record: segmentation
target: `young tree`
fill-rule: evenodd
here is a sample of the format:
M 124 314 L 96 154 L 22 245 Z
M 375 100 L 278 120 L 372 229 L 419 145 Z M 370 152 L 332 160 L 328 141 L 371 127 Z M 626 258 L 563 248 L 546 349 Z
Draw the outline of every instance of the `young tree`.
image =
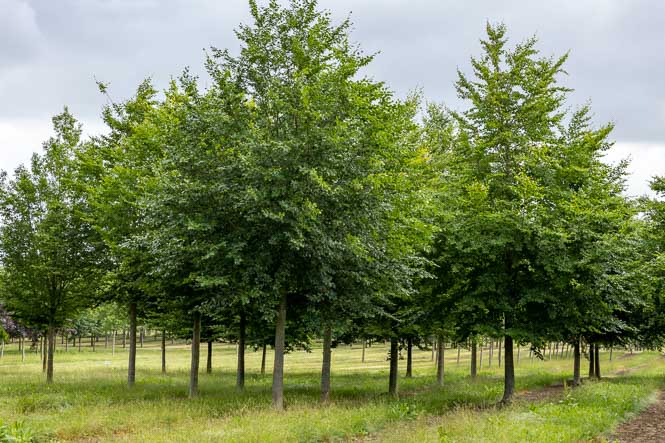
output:
M 33 155 L 30 167 L 20 166 L 10 181 L 3 175 L 0 197 L 0 246 L 2 265 L 2 298 L 16 317 L 47 331 L 47 383 L 53 382 L 53 361 L 56 330 L 83 308 L 89 305 L 90 297 L 94 295 L 101 265 L 100 242 L 88 219 L 89 206 L 77 183 L 73 163 L 79 147 L 81 128 L 66 108 L 62 113 L 52 119 L 56 135 L 44 143 L 44 155 Z

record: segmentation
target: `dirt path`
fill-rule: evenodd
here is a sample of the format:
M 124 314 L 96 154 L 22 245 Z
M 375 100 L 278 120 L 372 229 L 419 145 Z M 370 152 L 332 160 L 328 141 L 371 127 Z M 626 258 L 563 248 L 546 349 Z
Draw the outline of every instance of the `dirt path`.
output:
M 633 419 L 620 425 L 610 441 L 637 443 L 646 443 L 661 442 L 665 441 L 665 392 L 661 391 L 656 402 L 651 405 L 645 410 Z

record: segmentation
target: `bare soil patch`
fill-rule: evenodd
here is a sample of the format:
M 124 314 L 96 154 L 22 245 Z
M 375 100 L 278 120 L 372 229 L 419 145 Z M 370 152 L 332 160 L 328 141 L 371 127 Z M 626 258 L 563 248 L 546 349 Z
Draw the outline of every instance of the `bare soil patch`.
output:
M 638 443 L 665 442 L 665 392 L 660 391 L 656 402 L 651 405 L 637 416 L 631 420 L 620 425 L 610 440 L 611 441 Z

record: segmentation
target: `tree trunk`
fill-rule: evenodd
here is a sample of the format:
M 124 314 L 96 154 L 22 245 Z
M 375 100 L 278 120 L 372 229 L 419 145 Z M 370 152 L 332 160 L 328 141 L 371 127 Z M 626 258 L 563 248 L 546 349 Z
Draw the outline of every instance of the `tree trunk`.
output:
M 80 334 L 78 337 L 78 352 L 81 352 L 82 346 L 81 341 L 82 343 L 82 337 Z
M 502 352 L 502 341 L 500 338 L 497 342 L 498 350 L 498 366 L 500 369 L 502 362 L 501 363 Z
M 239 322 L 239 335 L 238 350 L 237 367 L 236 388 L 243 391 L 245 383 L 245 359 L 246 337 L 246 317 L 244 312 L 241 312 Z
M 482 370 L 483 356 L 483 340 L 482 337 L 480 341 L 479 360 L 479 370 Z
M 517 366 L 519 366 L 520 360 L 520 347 L 518 343 L 517 350 Z
M 211 375 L 212 371 L 212 361 L 213 345 L 213 341 L 211 340 L 207 340 L 207 352 L 206 373 Z
M 114 357 L 115 353 L 116 343 L 116 339 L 117 331 L 115 330 L 113 330 L 112 335 L 112 354 Z
M 5 343 L 4 339 L 1 340 L 0 349 L 0 359 L 4 358 Z
M 494 345 L 494 340 L 492 339 L 490 339 L 489 353 L 488 362 L 488 367 L 491 368 L 492 366 L 493 355 Z
M 581 362 L 580 343 L 579 338 L 575 340 L 573 356 L 574 356 L 574 361 L 573 386 L 579 386 L 581 382 L 580 370 Z
M 444 364 L 445 350 L 444 339 L 442 335 L 439 335 L 437 339 L 437 346 L 439 350 L 438 352 L 437 365 L 437 382 L 438 386 L 443 386 L 444 380 Z
M 599 352 L 599 347 L 597 344 L 594 346 L 595 360 L 595 368 L 594 366 L 595 374 L 595 378 L 597 379 L 601 379 L 600 363 Z
M 471 347 L 471 356 L 470 371 L 470 375 L 472 379 L 475 379 L 477 375 L 477 344 L 475 338 L 472 340 Z
M 47 364 L 46 379 L 47 383 L 49 384 L 53 383 L 54 357 L 55 342 L 56 338 L 55 328 L 53 325 L 49 325 L 48 334 Z
M 321 382 L 321 394 L 320 398 L 321 402 L 328 402 L 331 388 L 331 364 L 332 328 L 330 324 L 326 324 L 324 328 L 323 341 L 323 356 Z
M 109 334 L 107 333 L 105 333 L 105 337 L 104 348 L 108 348 L 109 336 Z
M 144 330 L 143 326 L 140 330 L 140 348 L 143 348 L 144 340 Z
M 515 376 L 514 371 L 513 348 L 513 340 L 511 336 L 506 335 L 504 341 L 505 347 L 504 358 L 505 356 L 504 373 L 504 393 L 501 402 L 503 404 L 508 404 L 511 402 L 515 389 Z
M 161 370 L 164 375 L 166 372 L 166 330 L 164 329 L 162 330 L 161 345 Z
M 459 366 L 460 360 L 461 348 L 458 342 L 457 347 L 457 357 L 456 366 Z
M 389 388 L 388 392 L 390 396 L 397 397 L 398 387 L 398 339 L 395 337 L 391 337 L 390 342 L 390 363 L 389 384 Z
M 128 371 L 128 387 L 131 388 L 135 385 L 136 363 L 136 345 L 137 311 L 137 306 L 136 302 L 130 302 L 129 307 L 129 348 Z
M 44 335 L 46 336 L 41 337 L 40 340 L 40 355 L 42 363 L 42 369 L 43 373 L 47 373 L 47 358 L 48 350 L 47 352 L 48 340 L 48 335 Z M 48 330 L 47 333 L 48 334 Z
M 68 336 L 65 332 L 65 334 L 63 334 L 65 348 L 65 352 L 68 352 L 68 347 L 69 345 L 68 340 Z
M 277 314 L 275 333 L 274 363 L 272 391 L 272 398 L 273 408 L 280 411 L 284 410 L 284 359 L 285 337 L 285 332 L 287 308 L 287 296 L 285 292 L 281 298 Z
M 92 351 L 95 352 L 96 350 L 96 338 L 95 334 L 92 334 L 91 339 L 91 343 Z
M 189 397 L 193 398 L 198 396 L 198 380 L 199 372 L 200 350 L 201 317 L 200 312 L 196 311 L 193 316 L 193 331 L 191 347 L 191 359 L 190 374 L 189 393 Z
M 595 375 L 595 361 L 594 350 L 594 346 L 593 344 L 589 344 L 589 349 L 588 353 L 589 357 L 589 379 L 593 379 Z
M 25 338 L 20 336 L 19 341 L 21 348 L 21 361 L 24 362 L 25 360 Z
M 363 338 L 362 341 L 362 350 L 361 363 L 365 363 L 366 342 L 366 341 L 367 340 Z
M 126 345 L 126 330 L 123 329 L 122 334 L 122 348 L 125 349 Z
M 263 342 L 262 351 L 261 370 L 261 375 L 265 375 L 266 359 L 266 351 L 267 345 L 265 341 Z
M 406 378 L 412 378 L 412 355 L 413 341 L 411 337 L 410 336 L 407 340 L 407 359 L 406 374 Z

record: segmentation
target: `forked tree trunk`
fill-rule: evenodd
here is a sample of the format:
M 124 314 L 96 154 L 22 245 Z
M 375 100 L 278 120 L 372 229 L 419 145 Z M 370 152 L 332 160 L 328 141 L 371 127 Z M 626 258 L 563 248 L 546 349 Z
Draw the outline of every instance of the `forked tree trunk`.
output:
M 190 382 L 189 385 L 189 397 L 192 398 L 197 397 L 199 392 L 198 385 L 200 354 L 201 313 L 196 311 L 193 316 L 193 330 L 191 348 Z
M 55 328 L 53 325 L 49 325 L 48 334 L 47 364 L 46 379 L 48 384 L 51 384 L 53 381 L 54 359 L 55 340 L 56 340 Z
M 284 359 L 285 337 L 285 332 L 287 308 L 287 296 L 285 292 L 281 298 L 277 314 L 275 333 L 274 364 L 272 390 L 272 400 L 273 408 L 280 411 L 284 410 Z
M 137 306 L 136 302 L 130 302 L 129 307 L 129 346 L 128 369 L 128 387 L 131 388 L 135 385 L 136 365 L 136 343 L 137 321 Z
M 161 371 L 164 375 L 166 372 L 166 329 L 162 330 L 161 345 Z
M 331 388 L 331 373 L 332 329 L 331 324 L 326 324 L 324 328 L 323 341 L 323 356 L 321 382 L 321 394 L 320 398 L 321 402 L 328 402 Z
M 445 348 L 443 336 L 439 335 L 437 339 L 438 344 L 437 344 L 439 351 L 438 350 L 437 367 L 437 382 L 438 386 L 443 386 L 444 380 L 444 368 Z
M 238 354 L 237 363 L 237 367 L 236 388 L 243 391 L 245 383 L 245 359 L 246 337 L 246 317 L 244 312 L 240 312 L 239 331 Z
M 388 392 L 390 396 L 396 397 L 398 392 L 398 339 L 395 337 L 391 337 L 390 342 L 390 361 L 389 384 L 389 388 Z
M 413 341 L 411 337 L 410 336 L 407 340 L 407 357 L 406 374 L 406 378 L 412 378 L 412 355 Z
M 504 355 L 505 359 L 504 370 L 504 393 L 501 402 L 503 404 L 509 404 L 512 400 L 515 389 L 515 376 L 514 371 L 513 348 L 513 337 L 506 335 L 504 340 L 505 346 L 505 351 Z
M 594 367 L 595 373 L 595 378 L 597 379 L 601 379 L 600 363 L 599 352 L 599 346 L 596 344 L 594 347 L 594 352 L 595 356 L 594 357 L 595 363 Z
M 574 353 L 573 351 L 574 361 L 573 386 L 579 386 L 581 382 L 580 368 L 581 364 L 580 339 L 576 338 L 574 345 Z
M 471 345 L 471 352 L 470 371 L 470 375 L 473 380 L 477 377 L 477 344 L 475 339 L 473 339 Z

